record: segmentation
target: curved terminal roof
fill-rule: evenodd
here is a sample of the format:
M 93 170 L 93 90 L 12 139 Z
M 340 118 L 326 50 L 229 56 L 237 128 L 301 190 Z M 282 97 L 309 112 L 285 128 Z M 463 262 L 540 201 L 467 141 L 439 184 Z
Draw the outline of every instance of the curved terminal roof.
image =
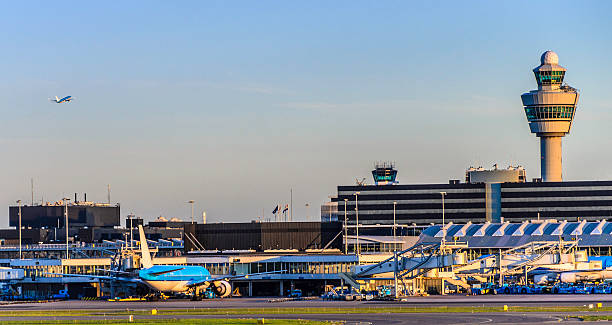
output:
M 603 221 L 586 221 L 574 222 L 541 220 L 521 223 L 507 223 L 459 224 L 447 225 L 447 241 L 454 239 L 458 241 L 467 242 L 469 248 L 510 248 L 526 244 L 533 241 L 579 240 L 578 246 L 587 247 L 612 246 L 612 222 Z M 435 225 L 425 229 L 419 238 L 419 242 L 437 242 L 441 240 L 441 225 Z

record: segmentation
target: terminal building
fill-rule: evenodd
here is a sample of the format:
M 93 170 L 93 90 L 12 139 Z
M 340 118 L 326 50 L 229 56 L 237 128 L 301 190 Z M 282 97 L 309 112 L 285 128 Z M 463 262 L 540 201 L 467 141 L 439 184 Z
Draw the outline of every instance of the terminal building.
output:
M 8 211 L 9 219 L 9 226 L 16 230 L 0 230 L 0 239 L 8 243 L 17 243 L 19 235 L 17 231 L 20 224 L 22 228 L 23 243 L 31 244 L 46 243 L 51 243 L 59 241 L 66 241 L 66 222 L 68 227 L 68 238 L 79 242 L 81 233 L 87 238 L 87 233 L 116 232 L 115 228 L 120 225 L 120 204 L 99 203 L 86 200 L 86 193 L 83 201 L 78 201 L 76 192 L 75 199 L 71 203 L 69 199 L 64 199 L 54 202 L 46 202 L 36 205 L 24 205 L 10 206 Z M 110 239 L 121 238 L 117 236 L 111 236 L 102 239 Z
M 21 210 L 21 223 L 23 227 L 36 228 L 47 228 L 64 227 L 66 218 L 65 213 L 67 209 L 69 227 L 79 228 L 80 227 L 112 227 L 120 225 L 120 209 L 119 205 L 112 206 L 106 203 L 82 202 L 69 203 L 65 206 L 63 201 L 60 201 L 52 203 L 48 202 L 44 204 L 32 206 L 13 206 L 9 207 L 9 226 L 16 227 L 19 225 L 19 213 Z
M 342 247 L 342 224 L 338 222 L 253 222 L 249 223 L 224 223 L 202 224 L 185 224 L 185 251 L 206 251 L 210 252 L 221 251 L 246 251 L 259 252 L 283 250 L 288 251 L 303 252 L 315 250 L 330 250 L 334 249 L 339 252 Z
M 366 185 L 338 186 L 336 195 L 327 205 L 337 206 L 336 219 L 342 221 L 346 212 L 348 225 L 355 225 L 358 217 L 360 225 L 393 225 L 394 215 L 397 224 L 414 226 L 423 228 L 433 224 L 442 224 L 443 210 L 445 222 L 462 223 L 476 223 L 509 221 L 514 222 L 536 219 L 555 219 L 571 221 L 585 220 L 594 221 L 612 217 L 612 181 L 584 181 L 542 182 L 538 179 L 526 183 L 525 170 L 520 167 L 510 167 L 506 169 L 495 169 L 489 170 L 469 168 L 466 173 L 467 183 L 454 180 L 440 184 L 380 185 Z M 330 217 L 323 216 L 324 221 Z

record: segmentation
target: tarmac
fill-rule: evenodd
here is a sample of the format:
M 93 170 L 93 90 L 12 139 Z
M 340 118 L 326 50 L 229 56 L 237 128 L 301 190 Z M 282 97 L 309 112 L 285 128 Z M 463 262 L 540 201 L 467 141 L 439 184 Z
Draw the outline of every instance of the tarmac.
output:
M 592 314 L 603 315 L 612 315 L 612 312 L 603 311 L 581 312 L 503 312 L 423 313 L 388 313 L 383 310 L 379 313 L 375 310 L 386 307 L 411 307 L 415 308 L 436 307 L 472 307 L 476 310 L 481 307 L 518 306 L 549 306 L 586 306 L 593 304 L 602 303 L 604 307 L 612 307 L 612 295 L 597 294 L 593 295 L 571 295 L 507 295 L 485 296 L 444 296 L 410 297 L 400 301 L 324 301 L 320 299 L 299 301 L 271 302 L 269 298 L 247 298 L 213 299 L 200 301 L 172 300 L 153 302 L 120 302 L 71 300 L 42 303 L 21 303 L 0 306 L 0 321 L 16 320 L 15 317 L 2 316 L 2 311 L 75 310 L 98 310 L 97 314 L 89 316 L 53 316 L 41 317 L 22 315 L 19 320 L 32 321 L 41 320 L 104 319 L 123 318 L 127 316 L 104 315 L 104 311 L 146 311 L 154 309 L 160 310 L 160 315 L 136 315 L 138 319 L 149 318 L 255 318 L 278 319 L 297 319 L 341 321 L 348 325 L 357 324 L 434 324 L 438 325 L 455 324 L 512 324 L 521 323 L 525 324 L 554 323 L 562 322 L 566 324 L 584 323 L 575 318 L 568 318 L 568 316 Z M 252 314 L 248 313 L 233 315 L 163 315 L 163 309 L 226 308 L 238 309 L 257 308 L 302 308 L 304 307 L 317 307 L 348 308 L 347 313 L 329 314 Z M 349 313 L 352 308 L 367 309 L 369 313 Z

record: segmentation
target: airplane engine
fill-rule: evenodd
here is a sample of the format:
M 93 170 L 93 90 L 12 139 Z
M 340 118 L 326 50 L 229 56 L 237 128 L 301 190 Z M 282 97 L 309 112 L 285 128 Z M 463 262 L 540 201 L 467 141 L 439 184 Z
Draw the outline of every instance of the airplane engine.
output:
M 561 272 L 560 278 L 561 282 L 566 283 L 574 283 L 577 281 L 576 277 L 576 273 L 566 272 L 562 273 Z
M 547 284 L 551 282 L 555 282 L 557 278 L 557 275 L 553 273 L 549 273 L 545 274 L 542 274 L 534 275 L 534 283 L 539 285 L 543 285 Z
M 567 272 L 561 273 L 561 282 L 574 283 L 580 281 L 600 281 L 608 279 L 612 279 L 612 271 L 608 270 L 603 270 L 601 271 L 591 271 L 577 272 L 573 273 L 571 272 Z
M 232 288 L 230 283 L 227 281 L 215 281 L 213 284 L 215 293 L 220 297 L 222 298 L 230 296 L 232 292 Z

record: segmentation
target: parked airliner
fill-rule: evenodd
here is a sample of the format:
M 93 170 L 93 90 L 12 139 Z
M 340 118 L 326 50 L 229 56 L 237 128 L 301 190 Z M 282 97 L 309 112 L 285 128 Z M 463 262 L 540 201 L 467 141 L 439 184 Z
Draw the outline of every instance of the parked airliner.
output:
M 138 225 L 139 229 L 141 250 L 141 260 L 142 268 L 138 272 L 138 277 L 133 277 L 132 273 L 128 272 L 113 270 L 106 270 L 117 275 L 109 276 L 83 275 L 79 274 L 47 273 L 65 276 L 96 278 L 111 281 L 142 283 L 156 291 L 164 293 L 185 293 L 190 294 L 195 297 L 199 297 L 207 288 L 212 287 L 215 293 L 219 297 L 228 297 L 231 293 L 232 288 L 229 279 L 246 278 L 256 275 L 279 273 L 284 271 L 255 273 L 251 274 L 230 276 L 232 275 L 213 277 L 205 267 L 193 265 L 153 265 L 150 252 L 142 225 Z
M 138 274 L 141 281 L 151 288 L 157 291 L 164 292 L 182 293 L 187 292 L 204 290 L 212 285 L 215 292 L 219 297 L 228 297 L 231 293 L 231 285 L 228 280 L 230 278 L 221 276 L 216 278 L 212 277 L 208 270 L 201 266 L 160 265 L 153 265 L 147 242 L 142 225 L 138 225 L 139 229 L 142 256 L 141 261 L 143 267 Z

